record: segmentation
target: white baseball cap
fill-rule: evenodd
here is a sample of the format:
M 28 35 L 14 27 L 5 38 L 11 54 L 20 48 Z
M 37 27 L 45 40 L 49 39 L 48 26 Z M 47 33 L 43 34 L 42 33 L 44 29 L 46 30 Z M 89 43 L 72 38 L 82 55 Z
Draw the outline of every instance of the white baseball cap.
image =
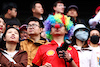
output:
M 75 26 L 73 30 L 74 35 L 75 33 L 78 29 L 85 29 L 89 31 L 89 29 L 83 24 L 79 24 L 75 25 Z

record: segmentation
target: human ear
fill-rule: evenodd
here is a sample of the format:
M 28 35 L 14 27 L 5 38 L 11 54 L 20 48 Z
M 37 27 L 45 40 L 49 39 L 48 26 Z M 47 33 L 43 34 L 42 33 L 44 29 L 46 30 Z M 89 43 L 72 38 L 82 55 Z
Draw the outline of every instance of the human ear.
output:
M 6 39 L 7 38 L 3 37 L 3 40 L 6 41 Z
M 68 31 L 65 31 L 65 34 L 68 34 Z
M 76 15 L 77 18 L 78 14 L 78 12 Z
M 9 26 L 11 25 L 7 25 L 7 28 L 11 27 Z
M 8 9 L 8 13 L 11 13 L 11 11 L 12 10 Z
M 40 28 L 40 34 L 43 30 L 43 28 Z
M 56 9 L 56 7 L 53 7 L 54 12 Z
M 32 12 L 35 12 L 35 10 L 36 9 L 32 8 Z

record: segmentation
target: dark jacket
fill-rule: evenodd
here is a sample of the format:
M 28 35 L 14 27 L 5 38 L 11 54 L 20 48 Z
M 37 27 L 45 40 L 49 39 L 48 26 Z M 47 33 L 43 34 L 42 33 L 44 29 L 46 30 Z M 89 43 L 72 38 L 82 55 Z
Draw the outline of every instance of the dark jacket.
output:
M 27 57 L 27 52 L 25 51 L 20 50 L 15 54 L 13 58 L 17 64 L 13 64 L 15 63 L 9 61 L 2 53 L 2 52 L 5 53 L 2 48 L 1 50 L 0 48 L 0 63 L 1 67 L 26 67 L 27 65 L 28 58 Z
M 0 15 L 0 18 L 1 16 L 6 24 L 7 25 L 11 25 L 9 26 L 16 25 L 21 26 L 21 23 L 19 19 L 18 18 L 14 18 L 8 19 L 10 18 L 5 18 L 5 16 L 4 15 Z
M 85 24 L 83 25 L 87 26 L 84 20 L 79 18 L 75 18 L 77 19 L 75 21 L 73 17 L 71 17 L 71 21 L 73 21 L 74 25 L 79 24 Z M 70 16 L 69 15 L 69 17 L 70 17 Z

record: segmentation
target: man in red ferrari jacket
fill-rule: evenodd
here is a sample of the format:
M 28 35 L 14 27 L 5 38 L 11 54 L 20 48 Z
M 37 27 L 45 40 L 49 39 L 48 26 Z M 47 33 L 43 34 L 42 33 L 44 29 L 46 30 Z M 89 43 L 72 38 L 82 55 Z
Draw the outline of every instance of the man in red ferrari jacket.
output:
M 68 20 L 63 23 L 65 21 L 60 20 L 62 21 L 62 23 L 58 23 L 61 21 L 57 21 L 55 18 L 59 17 L 58 18 L 59 20 L 62 16 L 63 17 L 65 18 L 63 20 L 67 20 L 65 19 L 66 17 L 68 18 L 67 16 L 59 14 L 55 14 L 57 15 L 50 15 L 46 21 L 45 23 L 47 23 L 45 27 L 46 32 L 48 35 L 47 31 L 51 30 L 49 34 L 52 36 L 51 43 L 44 45 L 40 46 L 35 57 L 32 62 L 33 63 L 33 67 L 67 67 L 65 66 L 70 67 L 79 67 L 79 59 L 78 54 L 75 48 L 71 46 L 70 45 L 66 51 L 63 50 L 58 52 L 60 53 L 59 56 L 59 58 L 57 53 L 56 51 L 57 47 L 61 47 L 64 43 L 65 34 L 68 34 L 68 31 L 65 26 L 66 26 L 65 24 L 68 23 L 67 25 L 70 24 L 70 25 L 72 28 L 71 24 L 72 23 L 69 23 L 70 19 L 69 21 Z M 65 53 L 64 57 L 62 57 L 63 55 L 62 53 L 64 52 Z M 50 26 L 48 24 L 52 25 L 49 27 L 51 28 L 47 28 Z M 51 19 L 52 16 L 52 20 Z M 52 21 L 54 20 L 56 21 Z M 68 28 L 68 26 L 66 27 Z M 66 63 L 64 62 L 66 61 Z M 64 60 L 65 58 L 65 61 Z M 69 30 L 70 28 L 71 29 L 70 27 Z

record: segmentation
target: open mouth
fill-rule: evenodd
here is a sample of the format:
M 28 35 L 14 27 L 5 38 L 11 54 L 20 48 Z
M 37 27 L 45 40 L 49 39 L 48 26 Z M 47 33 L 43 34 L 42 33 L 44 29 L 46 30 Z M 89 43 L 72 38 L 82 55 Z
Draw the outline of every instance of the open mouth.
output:
M 28 31 L 31 32 L 32 32 L 32 30 Z
M 12 36 L 13 37 L 9 37 L 13 39 L 16 37 Z

